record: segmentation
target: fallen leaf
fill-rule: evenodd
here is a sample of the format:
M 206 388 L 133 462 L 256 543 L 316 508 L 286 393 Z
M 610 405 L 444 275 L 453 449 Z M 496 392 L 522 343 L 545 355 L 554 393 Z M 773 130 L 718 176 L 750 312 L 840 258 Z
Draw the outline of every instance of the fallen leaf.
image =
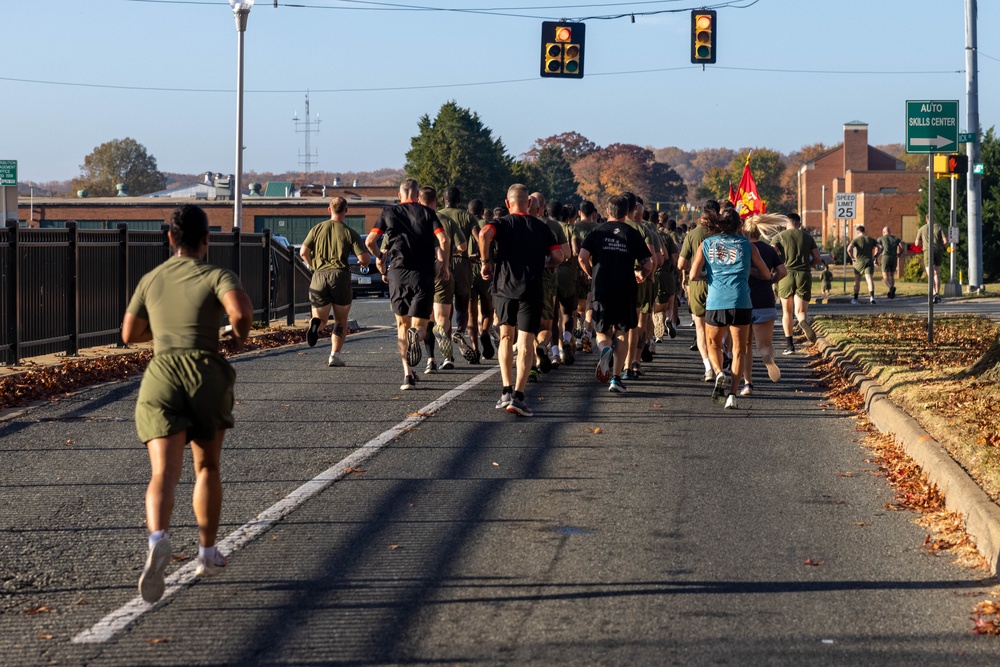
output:
M 802 564 L 806 566 L 811 566 L 816 567 L 821 566 L 825 563 L 822 561 L 814 561 L 813 559 L 809 558 Z
M 853 477 L 853 472 L 841 472 L 839 471 L 835 474 L 839 477 Z
M 80 598 L 76 600 L 74 604 L 79 605 L 84 605 L 89 604 L 89 601 L 84 597 L 80 597 Z
M 350 467 L 344 469 L 344 474 L 360 474 L 365 472 L 365 469 Z
M 148 643 L 152 645 L 170 642 L 171 637 L 167 636 L 165 637 L 159 637 L 148 639 Z
M 176 553 L 178 554 L 173 554 L 171 558 L 172 562 L 182 562 L 189 559 L 190 556 L 180 553 Z
M 415 417 L 419 417 L 428 418 L 433 416 L 433 413 L 418 411 L 406 415 L 410 418 Z
M 663 407 L 662 404 L 658 403 L 654 403 L 650 404 L 650 407 L 656 408 L 660 408 Z
M 66 438 L 65 445 L 67 446 L 71 446 L 75 443 L 74 439 L 70 438 L 68 438 L 67 440 Z
M 599 434 L 603 433 L 601 427 L 597 427 L 591 428 L 588 427 L 587 430 L 593 434 Z
M 494 461 L 492 462 L 492 466 L 498 467 L 501 465 L 498 462 Z
M 33 615 L 41 613 L 50 613 L 55 610 L 44 605 L 40 606 L 35 608 L 24 610 L 24 615 Z
M 866 522 L 858 521 L 859 522 L 854 522 L 854 525 L 860 527 L 869 526 L 870 524 Z
M 37 636 L 38 639 L 43 640 L 48 640 L 53 639 L 54 635 L 48 634 L 39 633 Z
M 389 545 L 388 549 L 391 550 L 397 550 L 402 548 L 401 545 L 397 544 L 392 544 L 394 545 Z

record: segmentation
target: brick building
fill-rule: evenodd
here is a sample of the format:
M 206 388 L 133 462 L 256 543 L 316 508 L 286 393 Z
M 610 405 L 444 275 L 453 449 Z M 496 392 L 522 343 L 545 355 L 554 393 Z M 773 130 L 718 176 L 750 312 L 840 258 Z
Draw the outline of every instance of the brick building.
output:
M 131 229 L 159 229 L 177 206 L 188 203 L 197 204 L 206 210 L 212 231 L 231 231 L 233 226 L 233 200 L 196 197 L 138 197 L 120 196 L 103 198 L 34 198 L 20 197 L 18 201 L 18 219 L 21 226 L 47 228 L 65 227 L 67 222 L 75 221 L 80 229 L 115 229 L 120 222 L 128 223 Z M 369 231 L 386 205 L 398 202 L 398 187 L 344 187 L 326 186 L 324 198 L 321 191 L 306 190 L 304 194 L 316 196 L 276 197 L 245 195 L 242 201 L 242 231 L 250 233 L 269 228 L 272 232 L 286 237 L 293 244 L 301 243 L 312 226 L 328 218 L 329 198 L 340 195 L 349 201 L 346 224 L 363 234 Z
M 811 229 L 820 231 L 824 245 L 829 241 L 842 242 L 844 238 L 844 222 L 835 219 L 834 202 L 836 193 L 857 193 L 857 217 L 850 225 L 847 235 L 848 240 L 853 237 L 853 227 L 859 224 L 865 226 L 868 236 L 879 237 L 883 227 L 888 227 L 892 233 L 906 241 L 914 239 L 918 226 L 916 207 L 920 194 L 921 180 L 927 175 L 923 172 L 907 172 L 902 161 L 868 144 L 868 124 L 858 121 L 844 124 L 844 139 L 843 143 L 803 165 L 798 172 L 799 211 L 805 225 Z

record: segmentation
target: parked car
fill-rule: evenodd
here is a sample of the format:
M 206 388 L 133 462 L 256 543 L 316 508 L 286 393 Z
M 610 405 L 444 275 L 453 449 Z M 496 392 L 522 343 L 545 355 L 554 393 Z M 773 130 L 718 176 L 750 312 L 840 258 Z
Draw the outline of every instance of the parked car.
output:
M 356 257 L 352 253 L 348 260 L 352 283 L 352 291 L 355 296 L 373 294 L 385 297 L 389 295 L 388 285 L 378 269 L 374 256 L 370 256 L 370 262 L 368 266 L 360 266 Z

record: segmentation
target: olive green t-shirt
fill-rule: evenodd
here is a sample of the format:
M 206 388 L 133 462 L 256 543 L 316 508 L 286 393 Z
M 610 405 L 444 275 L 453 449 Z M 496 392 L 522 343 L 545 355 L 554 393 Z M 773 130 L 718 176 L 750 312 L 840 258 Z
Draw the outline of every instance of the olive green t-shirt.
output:
M 874 250 L 877 246 L 877 242 L 870 237 L 864 235 L 854 238 L 849 246 L 849 255 L 853 255 L 855 265 L 870 265 L 874 255 Z
M 456 224 L 463 234 L 468 243 L 468 247 L 464 253 L 459 253 L 453 250 L 452 257 L 460 256 L 469 257 L 476 253 L 478 249 L 477 235 L 475 231 L 480 228 L 480 221 L 473 215 L 466 210 L 448 207 L 437 211 L 439 218 L 446 217 Z
M 787 271 L 810 271 L 812 263 L 812 252 L 817 246 L 812 236 L 806 230 L 793 228 L 781 231 L 771 240 L 771 245 L 777 248 L 783 258 Z
M 704 240 L 716 234 L 706 227 L 699 225 L 687 233 L 684 238 L 680 252 L 680 256 L 690 263 L 696 252 L 700 251 Z
M 881 254 L 887 258 L 893 258 L 898 256 L 898 247 L 902 240 L 891 234 L 887 234 L 878 238 L 877 241 L 881 248 Z
M 564 258 L 563 264 L 575 264 L 576 262 L 573 247 L 570 241 L 574 236 L 573 223 L 559 222 L 560 227 L 570 246 L 570 251 Z
M 450 255 L 449 259 L 466 256 L 456 248 L 463 243 L 466 243 L 467 239 L 458 222 L 447 215 L 439 215 L 438 217 L 450 242 Z
M 358 233 L 341 222 L 333 220 L 327 220 L 316 225 L 309 231 L 302 245 L 309 249 L 312 256 L 311 268 L 315 271 L 319 271 L 348 268 L 348 258 L 352 250 L 356 257 L 367 252 Z
M 933 238 L 935 245 L 935 251 L 940 253 L 947 244 L 947 239 L 944 234 L 943 228 L 936 223 L 933 226 L 934 230 L 933 232 L 934 236 Z M 928 225 L 925 224 L 918 229 L 917 238 L 921 247 L 925 248 L 926 253 L 930 243 L 928 236 Z
M 174 256 L 143 276 L 138 284 L 127 309 L 130 314 L 148 321 L 153 335 L 154 355 L 171 350 L 200 350 L 218 352 L 219 329 L 225 312 L 222 302 L 223 295 L 232 290 L 243 290 L 239 280 L 231 271 L 217 267 L 196 258 Z
M 573 224 L 573 237 L 576 241 L 577 249 L 582 248 L 584 240 L 596 228 L 596 224 L 590 221 L 584 220 L 579 220 Z
M 560 246 L 568 243 L 568 238 L 563 227 L 562 223 L 554 219 L 549 218 L 541 218 L 549 227 L 556 238 Z

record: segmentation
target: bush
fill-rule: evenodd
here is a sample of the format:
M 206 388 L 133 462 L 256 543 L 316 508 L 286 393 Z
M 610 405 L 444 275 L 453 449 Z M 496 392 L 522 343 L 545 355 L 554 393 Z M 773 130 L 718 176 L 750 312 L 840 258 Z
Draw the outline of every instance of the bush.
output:
M 927 277 L 924 269 L 923 260 L 923 254 L 919 255 L 912 255 L 903 268 L 902 277 L 902 282 L 927 282 Z M 946 252 L 940 270 L 940 280 L 942 285 L 950 280 L 950 258 Z
M 844 263 L 844 245 L 838 241 L 832 241 L 828 239 L 827 243 L 825 245 L 824 250 L 832 255 L 835 264 L 839 265 Z

